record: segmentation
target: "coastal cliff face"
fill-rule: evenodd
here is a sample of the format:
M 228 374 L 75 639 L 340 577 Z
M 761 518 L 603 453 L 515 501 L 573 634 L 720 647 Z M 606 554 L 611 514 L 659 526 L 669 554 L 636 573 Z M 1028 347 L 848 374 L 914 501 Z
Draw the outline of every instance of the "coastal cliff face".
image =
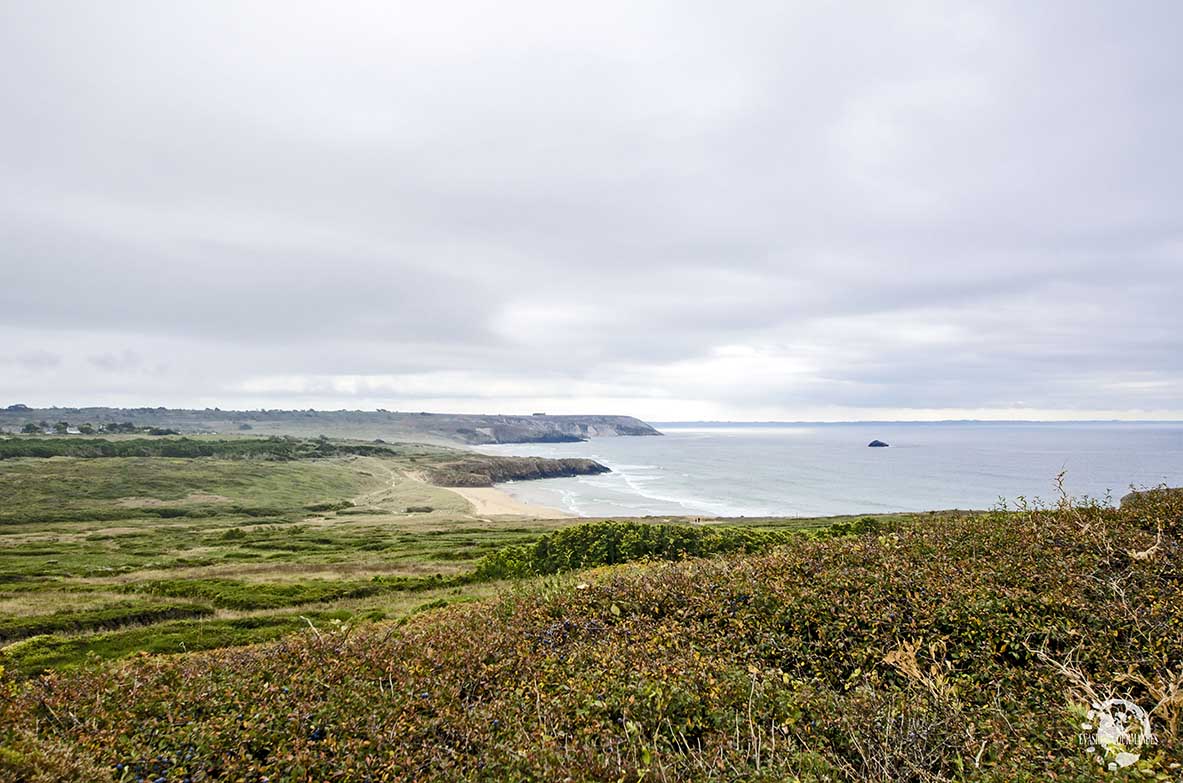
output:
M 330 437 L 368 440 L 375 439 L 446 444 L 483 445 L 506 443 L 569 442 L 601 437 L 661 435 L 653 427 L 633 417 L 593 415 L 585 416 L 450 414 L 386 411 L 349 411 L 283 410 L 229 411 L 217 409 L 196 410 L 156 408 L 63 408 L 35 409 L 20 405 L 0 409 L 0 431 L 19 432 L 25 425 L 45 422 L 47 427 L 62 421 L 75 428 L 86 423 L 97 429 L 101 426 L 130 423 L 140 428 L 168 428 L 184 434 L 233 433 L 311 437 L 325 435 Z
M 446 415 L 440 415 L 436 418 L 456 419 L 467 418 L 481 421 L 473 421 L 474 426 L 456 430 L 466 443 L 477 445 L 504 443 L 554 442 L 570 442 L 586 440 L 593 437 L 652 436 L 662 434 L 651 426 L 635 418 L 626 416 L 475 416 L 465 417 Z
M 610 472 L 609 468 L 593 460 L 578 458 L 555 459 L 535 457 L 507 457 L 480 456 L 428 468 L 424 477 L 434 485 L 448 487 L 487 487 L 499 482 L 600 474 Z

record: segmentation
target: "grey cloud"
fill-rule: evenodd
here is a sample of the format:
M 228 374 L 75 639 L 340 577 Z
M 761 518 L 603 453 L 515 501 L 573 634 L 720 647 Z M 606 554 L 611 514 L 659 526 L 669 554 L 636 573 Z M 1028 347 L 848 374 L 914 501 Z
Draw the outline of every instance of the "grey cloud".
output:
M 36 372 L 56 368 L 62 364 L 62 356 L 48 351 L 36 350 L 23 352 L 10 356 L 0 356 L 0 363 L 16 367 L 31 372 Z
M 358 405 L 406 392 L 403 408 L 430 400 L 528 408 L 530 399 L 629 405 L 676 399 L 687 416 L 786 416 L 827 406 L 847 411 L 934 409 L 1153 410 L 1183 416 L 1177 291 L 1183 286 L 1183 107 L 1175 38 L 1183 12 L 1169 1 L 1122 7 L 1104 3 L 870 4 L 842 8 L 807 4 L 605 3 L 576 8 L 540 3 L 467 2 L 434 9 L 367 3 L 164 4 L 126 1 L 91 7 L 16 2 L 0 10 L 0 92 L 9 119 L 0 128 L 0 338 L 62 357 L 51 384 L 16 372 L 0 380 L 0 392 L 63 405 L 132 397 L 145 404 L 311 401 Z
M 94 367 L 107 372 L 136 371 L 141 370 L 144 365 L 143 357 L 132 351 L 126 350 L 119 353 L 105 353 L 89 356 L 87 361 Z

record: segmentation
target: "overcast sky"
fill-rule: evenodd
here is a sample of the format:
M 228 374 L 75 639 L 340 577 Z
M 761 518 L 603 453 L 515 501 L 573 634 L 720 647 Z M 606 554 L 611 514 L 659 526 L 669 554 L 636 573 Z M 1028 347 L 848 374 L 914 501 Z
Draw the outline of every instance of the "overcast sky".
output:
M 633 414 L 650 419 L 1183 418 L 1183 77 L 1183 3 L 647 2 L 67 2 L 10 0 L 0 11 L 0 404 L 88 404 Z

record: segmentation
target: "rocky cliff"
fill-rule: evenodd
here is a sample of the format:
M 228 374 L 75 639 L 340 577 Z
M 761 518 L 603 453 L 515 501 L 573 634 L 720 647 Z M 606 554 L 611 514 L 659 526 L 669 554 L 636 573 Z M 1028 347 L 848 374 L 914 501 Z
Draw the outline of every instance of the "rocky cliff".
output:
M 521 416 L 486 416 L 482 415 L 464 416 L 448 414 L 428 414 L 425 422 L 430 428 L 453 433 L 466 443 L 475 444 L 582 441 L 595 437 L 646 436 L 661 435 L 653 427 L 635 418 L 626 416 L 553 416 L 543 415 Z
M 486 487 L 498 482 L 590 475 L 610 472 L 609 468 L 593 460 L 576 458 L 553 459 L 534 457 L 508 457 L 479 456 L 431 467 L 425 472 L 425 477 L 430 483 L 447 487 Z

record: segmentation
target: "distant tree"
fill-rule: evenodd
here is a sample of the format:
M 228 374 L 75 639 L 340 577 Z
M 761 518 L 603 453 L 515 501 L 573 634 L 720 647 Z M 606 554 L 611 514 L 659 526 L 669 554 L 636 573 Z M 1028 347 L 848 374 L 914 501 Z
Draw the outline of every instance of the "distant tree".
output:
M 8 406 L 7 410 L 11 412 L 21 412 L 30 410 L 29 406 L 22 404 L 14 404 Z
M 64 421 L 60 421 L 53 425 L 53 429 L 56 434 L 62 435 L 67 434 L 69 426 L 68 422 Z
M 22 427 L 21 432 L 27 434 L 37 434 L 42 432 L 42 428 L 37 425 L 38 424 L 32 422 L 28 422 Z
M 241 431 L 245 431 L 252 430 L 253 426 L 248 423 L 242 423 L 237 427 Z
M 96 431 L 93 425 L 89 423 L 84 423 L 79 425 L 79 430 L 80 434 L 89 435 L 93 434 Z

